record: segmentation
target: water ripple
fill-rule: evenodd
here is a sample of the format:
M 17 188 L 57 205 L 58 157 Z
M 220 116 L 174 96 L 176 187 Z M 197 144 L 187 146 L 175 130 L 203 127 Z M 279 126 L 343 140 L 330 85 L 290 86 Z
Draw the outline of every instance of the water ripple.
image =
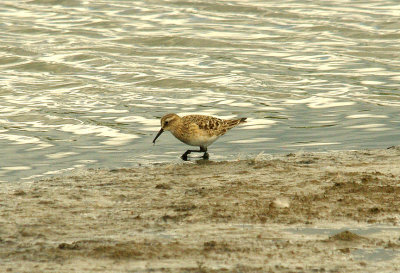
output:
M 226 135 L 212 147 L 221 159 L 228 159 L 238 153 L 255 154 L 262 152 L 287 152 L 299 149 L 353 149 L 397 145 L 400 99 L 398 89 L 400 78 L 400 21 L 400 5 L 395 1 L 328 1 L 316 2 L 293 0 L 284 2 L 242 1 L 213 2 L 200 0 L 192 1 L 71 1 L 49 0 L 17 1 L 4 0 L 0 5 L 0 71 L 0 144 L 7 157 L 0 170 L 0 180 L 31 179 L 80 167 L 130 166 L 136 163 L 174 160 L 184 147 L 166 133 L 155 147 L 150 142 L 159 128 L 159 118 L 166 113 L 214 115 L 223 118 L 248 117 L 248 123 Z

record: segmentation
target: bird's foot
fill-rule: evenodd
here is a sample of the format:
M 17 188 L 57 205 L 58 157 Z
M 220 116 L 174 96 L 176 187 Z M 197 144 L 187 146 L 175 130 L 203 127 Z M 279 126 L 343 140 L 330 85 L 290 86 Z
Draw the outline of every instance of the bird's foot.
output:
M 182 154 L 181 159 L 185 161 L 188 161 L 188 154 L 191 152 L 187 153 L 189 152 L 184 152 L 186 153 Z
M 205 152 L 202 157 L 203 159 L 208 160 L 209 158 L 209 154 L 206 152 Z

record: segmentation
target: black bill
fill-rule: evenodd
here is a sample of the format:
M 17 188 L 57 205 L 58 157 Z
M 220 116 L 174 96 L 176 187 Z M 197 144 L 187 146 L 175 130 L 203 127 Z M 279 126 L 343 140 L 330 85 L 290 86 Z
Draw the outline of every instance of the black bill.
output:
M 154 139 L 153 142 L 155 144 L 156 139 L 165 131 L 161 128 L 160 130 Z

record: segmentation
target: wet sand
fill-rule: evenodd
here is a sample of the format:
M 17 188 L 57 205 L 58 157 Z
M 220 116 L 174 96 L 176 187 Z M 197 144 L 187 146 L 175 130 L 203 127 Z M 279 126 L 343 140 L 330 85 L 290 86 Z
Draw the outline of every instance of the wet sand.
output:
M 299 153 L 273 156 L 261 155 L 255 158 L 230 162 L 201 161 L 178 164 L 160 164 L 149 167 L 109 170 L 82 170 L 71 175 L 46 179 L 29 183 L 3 183 L 0 192 L 0 272 L 394 272 L 400 270 L 400 147 L 392 147 L 388 149 L 318 153 Z

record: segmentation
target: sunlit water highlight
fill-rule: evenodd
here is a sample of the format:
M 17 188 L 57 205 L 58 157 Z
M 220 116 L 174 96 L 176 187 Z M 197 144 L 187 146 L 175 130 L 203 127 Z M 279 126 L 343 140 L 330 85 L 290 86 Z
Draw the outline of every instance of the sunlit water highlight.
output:
M 176 162 L 187 147 L 165 133 L 154 147 L 151 142 L 159 127 L 159 118 L 170 111 L 180 114 L 198 113 L 228 118 L 247 116 L 249 121 L 243 128 L 233 130 L 210 147 L 210 156 L 217 161 L 266 153 L 282 153 L 300 150 L 316 150 L 380 148 L 399 144 L 400 108 L 400 6 L 397 1 L 224 1 L 83 1 L 36 0 L 32 1 L 1 1 L 0 6 L 0 80 L 0 146 L 1 150 L 0 181 L 29 180 L 78 168 L 105 167 L 112 168 L 166 161 Z

